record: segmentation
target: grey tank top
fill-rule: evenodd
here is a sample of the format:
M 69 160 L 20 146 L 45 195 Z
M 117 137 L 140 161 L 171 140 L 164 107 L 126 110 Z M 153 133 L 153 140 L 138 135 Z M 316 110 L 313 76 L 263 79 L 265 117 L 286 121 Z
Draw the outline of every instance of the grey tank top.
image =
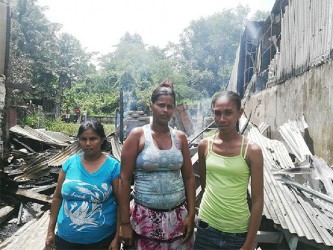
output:
M 149 124 L 143 126 L 145 140 L 145 144 L 143 149 L 137 156 L 134 174 L 134 184 L 133 197 L 136 202 L 146 207 L 153 209 L 170 209 L 182 204 L 185 200 L 185 192 L 184 185 L 181 173 L 181 168 L 183 164 L 183 158 L 176 132 L 169 126 L 172 142 L 172 147 L 167 150 L 161 150 L 157 148 L 153 141 L 150 126 Z

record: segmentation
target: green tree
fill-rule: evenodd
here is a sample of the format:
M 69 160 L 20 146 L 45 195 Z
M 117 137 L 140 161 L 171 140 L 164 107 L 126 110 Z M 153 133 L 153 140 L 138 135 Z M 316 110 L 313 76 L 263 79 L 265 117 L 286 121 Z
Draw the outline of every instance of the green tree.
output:
M 265 11 L 257 10 L 254 14 L 250 19 L 252 21 L 266 21 L 266 19 L 270 16 L 270 12 L 269 11 Z
M 119 105 L 119 96 L 120 86 L 125 91 L 127 108 L 149 111 L 150 94 L 159 82 L 169 79 L 175 83 L 174 87 L 177 93 L 177 101 L 190 103 L 203 97 L 210 96 L 227 84 L 245 19 L 249 11 L 247 7 L 240 6 L 235 9 L 222 11 L 206 18 L 193 21 L 182 33 L 180 43 L 170 43 L 163 49 L 145 44 L 139 34 L 125 33 L 112 52 L 98 59 L 101 69 L 97 71 L 90 62 L 93 54 L 85 52 L 78 40 L 70 34 L 62 33 L 60 25 L 49 22 L 44 15 L 44 8 L 36 5 L 37 0 L 6 0 L 13 12 L 13 27 L 11 49 L 11 82 L 27 86 L 35 92 L 29 93 L 16 91 L 22 100 L 32 97 L 52 99 L 56 104 L 56 117 L 60 114 L 62 104 L 63 111 L 68 107 L 74 109 L 77 105 L 83 110 L 89 110 L 89 114 L 101 115 L 115 112 Z
M 58 115 L 60 111 L 60 105 L 64 87 L 70 87 L 72 82 L 83 79 L 86 74 L 94 68 L 89 63 L 91 55 L 85 52 L 82 48 L 78 40 L 71 35 L 60 32 L 61 25 L 49 22 L 43 13 L 46 9 L 37 5 L 35 0 L 7 0 L 6 3 L 11 7 L 13 24 L 10 57 L 10 84 L 19 85 L 18 89 L 32 89 L 35 91 L 29 94 L 25 91 L 16 91 L 12 93 L 16 95 L 15 100 L 23 102 L 28 98 L 35 98 L 53 100 L 56 104 L 56 114 Z
M 149 110 L 149 102 L 150 96 L 146 94 L 148 90 L 152 90 L 158 83 L 166 79 L 169 79 L 173 81 L 179 86 L 184 84 L 185 77 L 179 69 L 177 69 L 178 65 L 173 63 L 172 57 L 167 56 L 170 51 L 168 48 L 162 49 L 153 46 L 149 47 L 145 45 L 141 37 L 137 34 L 132 35 L 127 32 L 120 40 L 116 47 L 114 52 L 100 58 L 100 64 L 102 67 L 102 73 L 107 78 L 102 82 L 109 83 L 115 88 L 122 87 L 125 93 L 126 99 L 125 105 L 128 106 L 124 109 L 135 109 L 147 111 Z M 189 92 L 191 91 L 184 91 L 182 96 Z
M 56 118 L 60 115 L 63 92 L 64 88 L 70 88 L 72 83 L 76 81 L 85 81 L 87 74 L 92 72 L 95 70 L 93 65 L 89 62 L 92 54 L 87 53 L 83 50 L 79 41 L 73 36 L 67 33 L 61 33 L 56 41 L 55 48 L 52 58 L 53 67 L 52 74 L 57 77 L 57 81 L 55 85 L 55 97 L 56 107 L 55 114 Z
M 55 32 L 59 30 L 60 26 L 49 22 L 43 13 L 44 9 L 36 5 L 34 0 L 9 0 L 4 2 L 11 7 L 12 17 L 12 34 L 10 54 L 10 84 L 14 84 L 19 89 L 34 89 L 37 93 L 43 89 L 43 84 L 46 82 L 50 83 L 54 79 L 53 75 L 49 73 L 52 42 Z M 16 91 L 12 93 L 14 98 L 18 101 L 25 98 L 27 96 L 27 92 L 23 91 Z
M 204 94 L 205 92 L 210 96 L 215 92 L 226 86 L 228 80 L 231 72 L 231 66 L 227 66 L 233 64 L 235 57 L 235 52 L 239 43 L 240 35 L 244 27 L 244 22 L 249 11 L 248 7 L 239 6 L 234 9 L 224 10 L 211 16 L 194 21 L 192 21 L 190 26 L 181 34 L 180 47 L 178 56 L 182 69 L 188 77 L 188 84 L 190 85 L 200 93 Z

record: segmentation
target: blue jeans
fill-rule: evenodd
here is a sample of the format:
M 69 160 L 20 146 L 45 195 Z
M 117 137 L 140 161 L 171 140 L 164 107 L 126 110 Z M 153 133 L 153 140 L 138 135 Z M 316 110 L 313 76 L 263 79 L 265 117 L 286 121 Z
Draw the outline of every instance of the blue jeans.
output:
M 217 250 L 215 249 L 231 250 L 240 249 L 243 245 L 246 239 L 247 233 L 226 233 L 218 230 L 209 226 L 206 222 L 199 220 L 198 222 L 196 235 L 193 250 L 205 250 L 212 249 Z

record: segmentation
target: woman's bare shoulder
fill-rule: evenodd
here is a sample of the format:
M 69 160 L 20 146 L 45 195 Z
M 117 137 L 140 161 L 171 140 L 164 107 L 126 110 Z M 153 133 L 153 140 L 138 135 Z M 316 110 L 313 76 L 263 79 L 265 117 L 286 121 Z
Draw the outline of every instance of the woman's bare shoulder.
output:
M 130 132 L 128 137 L 135 136 L 139 136 L 143 135 L 144 132 L 143 127 L 136 127 L 134 128 L 130 131 Z
M 123 147 L 124 146 L 129 146 L 131 147 L 138 144 L 141 139 L 144 135 L 144 132 L 143 127 L 136 127 L 131 130 L 129 134 L 125 140 Z
M 258 153 L 260 152 L 260 154 L 262 150 L 260 146 L 256 143 L 250 140 L 248 140 L 249 147 L 250 151 Z
M 198 146 L 199 147 L 206 147 L 208 145 L 208 141 L 212 138 L 210 137 L 204 137 L 206 138 L 202 138 L 199 143 Z
M 248 146 L 247 159 L 251 166 L 254 165 L 262 166 L 263 162 L 263 156 L 261 147 L 256 143 L 250 140 L 249 142 L 248 140 Z

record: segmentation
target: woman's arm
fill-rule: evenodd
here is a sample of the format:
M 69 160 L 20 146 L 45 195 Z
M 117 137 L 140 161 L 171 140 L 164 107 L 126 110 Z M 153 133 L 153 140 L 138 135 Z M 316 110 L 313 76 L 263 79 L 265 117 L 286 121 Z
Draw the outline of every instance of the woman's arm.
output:
M 130 133 L 123 145 L 121 155 L 121 169 L 118 195 L 119 199 L 120 219 L 120 226 L 119 235 L 120 239 L 126 241 L 127 245 L 132 245 L 133 231 L 130 222 L 130 187 L 132 182 L 136 159 L 137 155 L 139 151 L 139 143 L 143 134 L 143 128 L 134 128 Z
M 251 211 L 250 222 L 246 240 L 241 250 L 251 249 L 252 250 L 255 242 L 255 238 L 261 222 L 264 201 L 263 188 L 263 157 L 261 148 L 257 144 L 251 143 L 249 149 L 248 155 L 250 163 L 251 175 L 251 194 L 252 206 Z
M 198 154 L 199 160 L 198 158 L 199 173 L 200 177 L 201 193 L 203 193 L 205 189 L 206 185 L 206 163 L 207 147 L 208 143 L 207 139 L 203 139 L 199 142 L 198 149 Z
M 118 177 L 112 181 L 112 185 L 115 196 L 115 197 L 117 204 L 117 215 L 116 228 L 116 232 L 114 238 L 111 243 L 109 247 L 109 250 L 117 249 L 118 250 L 119 248 L 119 217 L 120 219 L 119 210 L 119 200 L 118 196 L 119 186 L 119 177 Z
M 188 212 L 187 218 L 185 219 L 183 228 L 184 238 L 183 242 L 188 241 L 192 236 L 194 229 L 195 204 L 195 180 L 193 168 L 192 166 L 190 153 L 188 144 L 186 136 L 183 132 L 177 130 L 177 135 L 181 142 L 181 149 L 183 156 L 183 165 L 181 170 L 184 183 L 186 199 L 187 204 Z
M 47 236 L 46 240 L 45 247 L 46 250 L 50 249 L 54 249 L 55 245 L 55 227 L 57 222 L 57 218 L 62 202 L 62 197 L 61 192 L 62 186 L 66 176 L 62 169 L 61 171 L 60 169 L 57 185 L 55 191 L 53 195 L 53 201 L 52 199 L 50 218 L 48 227 Z

